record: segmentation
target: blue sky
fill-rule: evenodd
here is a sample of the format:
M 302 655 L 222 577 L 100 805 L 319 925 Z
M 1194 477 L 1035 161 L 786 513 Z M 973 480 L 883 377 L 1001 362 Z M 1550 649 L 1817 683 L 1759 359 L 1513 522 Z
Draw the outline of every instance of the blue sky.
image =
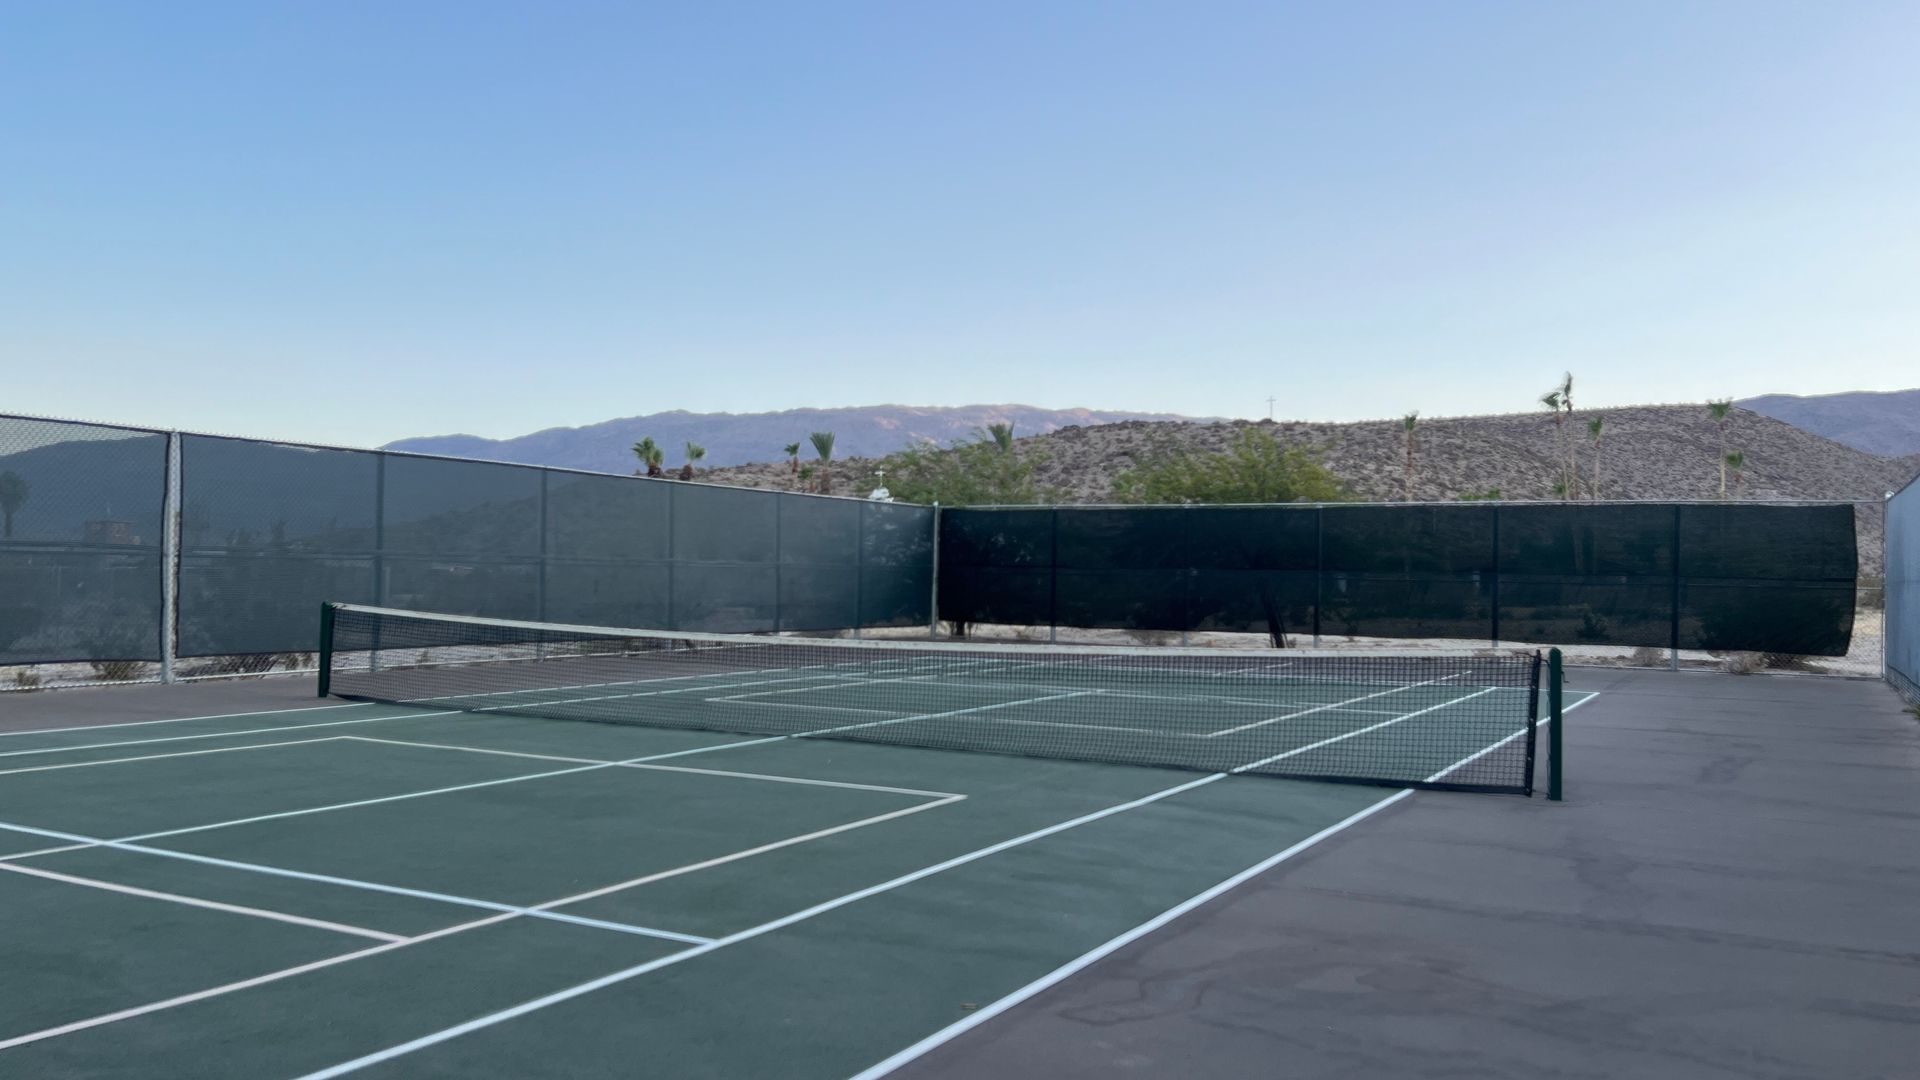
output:
M 1912 3 L 829 3 L 7 3 L 0 6 L 0 410 L 357 444 L 456 430 L 496 436 L 667 409 L 744 412 L 812 405 L 999 401 L 1229 415 L 1328 419 L 1521 410 L 1570 368 L 1583 406 L 1920 385 L 1920 6 Z

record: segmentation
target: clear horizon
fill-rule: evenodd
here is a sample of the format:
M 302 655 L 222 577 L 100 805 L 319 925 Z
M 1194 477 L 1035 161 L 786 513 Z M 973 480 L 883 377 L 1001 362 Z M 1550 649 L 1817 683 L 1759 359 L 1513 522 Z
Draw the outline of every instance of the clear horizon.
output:
M 1908 4 L 1387 5 L 1344 11 L 1222 4 L 677 9 L 431 4 L 266 11 L 250 5 L 9 5 L 0 14 L 0 411 L 352 445 L 459 432 L 499 439 L 647 413 L 994 403 L 1263 419 L 1332 421 L 1523 412 L 1568 369 L 1582 408 L 1909 388 L 1920 356 L 1920 81 L 1910 77 L 1920 9 Z

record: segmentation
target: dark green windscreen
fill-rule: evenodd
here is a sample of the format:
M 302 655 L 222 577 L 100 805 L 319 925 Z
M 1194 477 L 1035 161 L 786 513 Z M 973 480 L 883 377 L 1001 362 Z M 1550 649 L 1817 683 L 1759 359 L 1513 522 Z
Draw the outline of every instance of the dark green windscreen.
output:
M 1857 557 L 1850 505 L 1459 505 L 958 509 L 942 513 L 940 617 L 959 621 L 1153 630 L 1221 630 L 1351 637 L 1473 639 L 1844 655 L 1851 635 Z

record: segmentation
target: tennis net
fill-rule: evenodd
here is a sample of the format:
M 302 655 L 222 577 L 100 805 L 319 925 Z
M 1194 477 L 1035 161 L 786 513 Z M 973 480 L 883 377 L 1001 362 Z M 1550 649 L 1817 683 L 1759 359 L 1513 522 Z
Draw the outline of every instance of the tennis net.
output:
M 771 736 L 844 739 L 922 747 L 1355 783 L 1530 794 L 1542 664 L 1535 652 L 1491 650 L 1447 653 L 1052 646 L 707 634 L 511 621 L 334 603 L 323 614 L 320 693 L 458 711 Z

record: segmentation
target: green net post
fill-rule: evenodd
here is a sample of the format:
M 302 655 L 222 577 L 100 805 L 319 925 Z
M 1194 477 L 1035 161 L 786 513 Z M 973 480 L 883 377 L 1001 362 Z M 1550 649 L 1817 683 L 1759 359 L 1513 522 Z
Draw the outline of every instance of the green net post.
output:
M 1548 800 L 1561 802 L 1563 794 L 1563 655 L 1560 649 L 1556 648 L 1549 651 L 1549 713 L 1548 746 L 1549 761 Z
M 334 633 L 335 609 L 333 603 L 322 603 L 318 657 L 318 696 L 324 698 L 329 696 Z

